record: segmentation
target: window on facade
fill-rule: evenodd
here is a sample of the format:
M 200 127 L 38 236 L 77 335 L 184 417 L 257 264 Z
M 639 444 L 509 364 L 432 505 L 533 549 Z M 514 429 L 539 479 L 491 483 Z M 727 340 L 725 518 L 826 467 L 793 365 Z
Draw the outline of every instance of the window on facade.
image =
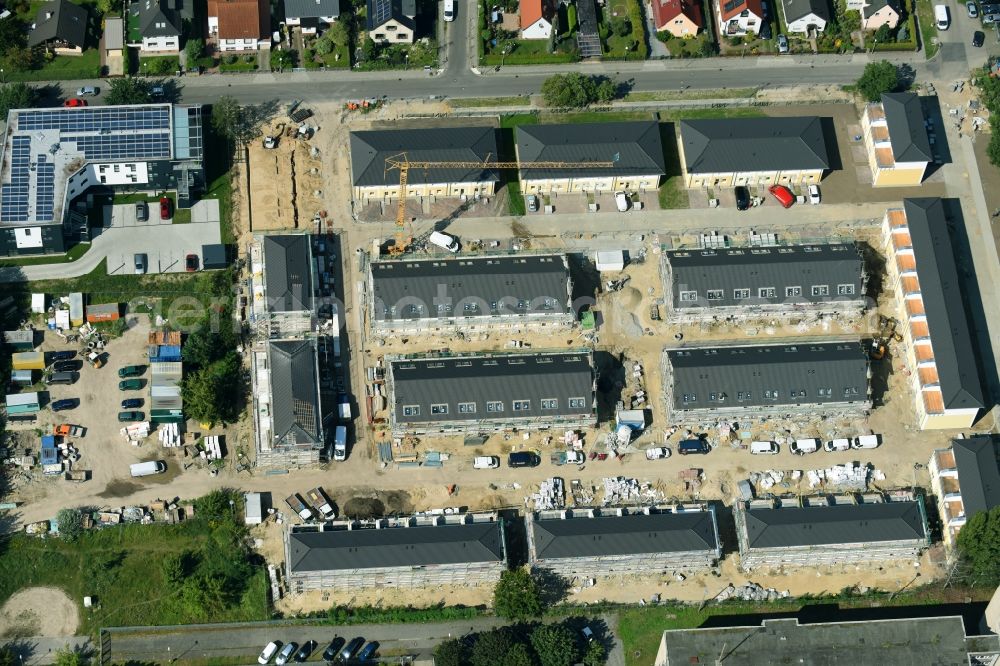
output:
M 486 406 L 486 411 L 490 413 L 498 413 L 504 411 L 504 407 L 503 402 L 499 401 L 487 401 Z
M 734 289 L 734 299 L 738 300 L 745 299 L 750 299 L 750 289 L 746 288 L 742 289 Z
M 407 406 L 403 406 L 402 411 L 404 416 L 420 416 L 420 407 L 417 405 L 409 405 Z
M 776 291 L 774 287 L 763 287 L 759 289 L 759 298 L 774 298 L 776 295 Z
M 476 404 L 473 402 L 463 402 L 458 404 L 458 409 L 459 413 L 467 414 L 476 413 Z
M 786 287 L 785 292 L 786 297 L 796 297 L 801 296 L 801 286 L 792 286 L 790 287 Z
M 697 291 L 680 291 L 680 302 L 693 302 L 698 300 Z
M 829 289 L 828 285 L 813 285 L 812 288 L 812 294 L 814 297 L 821 296 L 829 296 Z
M 513 400 L 513 409 L 515 412 L 524 411 L 530 411 L 530 400 Z
M 448 414 L 448 404 L 431 404 L 431 413 L 441 415 Z
M 713 290 L 707 290 L 707 299 L 711 301 L 714 300 L 722 300 L 724 297 L 724 290 L 718 289 Z
M 584 398 L 580 397 L 578 398 L 570 398 L 568 402 L 570 408 L 575 409 L 581 409 L 586 406 L 586 402 Z
M 855 291 L 855 286 L 852 284 L 839 284 L 838 287 L 838 295 L 854 295 Z
M 465 303 L 464 306 L 464 312 L 469 314 L 473 314 L 479 311 L 478 304 L 474 303 Z
M 393 32 L 391 31 L 396 31 L 398 28 L 398 26 L 392 25 L 388 25 L 384 28 L 388 31 Z
M 553 410 L 558 409 L 558 399 L 543 399 L 540 401 L 541 409 L 544 410 Z

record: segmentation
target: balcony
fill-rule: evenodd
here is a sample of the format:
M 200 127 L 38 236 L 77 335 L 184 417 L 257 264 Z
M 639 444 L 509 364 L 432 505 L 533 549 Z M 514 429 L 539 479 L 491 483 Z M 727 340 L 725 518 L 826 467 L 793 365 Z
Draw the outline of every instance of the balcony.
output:
M 911 317 L 925 314 L 924 305 L 921 298 L 917 297 L 913 298 L 905 298 L 906 313 Z
M 939 382 L 939 377 L 935 366 L 926 366 L 918 368 L 918 375 L 921 386 L 936 386 Z
M 879 168 L 891 168 L 895 166 L 895 161 L 891 147 L 887 146 L 885 147 L 876 147 L 875 151 L 876 163 Z
M 868 117 L 871 123 L 885 120 L 884 110 L 881 104 L 877 103 L 873 103 L 868 105 L 866 109 Z
M 886 143 L 890 141 L 890 136 L 887 127 L 883 125 L 876 125 L 872 127 L 871 136 L 873 141 L 877 144 L 882 143 Z
M 907 227 L 907 221 L 905 211 L 901 209 L 889 209 L 886 214 L 890 228 Z
M 926 414 L 943 414 L 945 410 L 943 401 L 943 397 L 939 389 L 928 390 L 922 391 L 922 398 Z

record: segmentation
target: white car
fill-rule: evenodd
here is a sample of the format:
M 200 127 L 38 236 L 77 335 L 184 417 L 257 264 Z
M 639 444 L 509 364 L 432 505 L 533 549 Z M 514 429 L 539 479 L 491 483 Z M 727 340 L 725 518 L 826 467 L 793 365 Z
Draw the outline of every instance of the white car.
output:
M 90 95 L 97 95 L 98 93 L 97 88 L 90 86 L 85 86 L 77 89 L 77 97 L 82 97 Z
M 474 463 L 473 465 L 474 469 L 489 469 L 498 468 L 500 465 L 500 461 L 498 457 L 494 456 L 478 456 L 474 458 Z
M 646 449 L 645 453 L 647 460 L 665 459 L 670 457 L 671 453 L 670 449 L 667 447 L 656 447 L 654 448 Z
M 261 653 L 258 659 L 258 663 L 262 665 L 268 664 L 280 647 L 280 643 L 273 641 L 268 643 Z
M 629 200 L 627 195 L 624 191 L 620 191 L 615 193 L 615 201 L 617 208 L 619 212 L 626 212 L 629 208 Z
M 820 191 L 817 185 L 813 184 L 808 186 L 808 191 L 809 203 L 813 205 L 820 204 L 821 200 Z
M 772 441 L 753 441 L 750 446 L 750 453 L 760 455 L 760 454 L 769 455 L 779 454 L 779 448 L 778 444 Z
M 843 438 L 839 438 L 828 441 L 823 445 L 826 452 L 845 451 L 851 449 L 851 443 L 849 439 Z

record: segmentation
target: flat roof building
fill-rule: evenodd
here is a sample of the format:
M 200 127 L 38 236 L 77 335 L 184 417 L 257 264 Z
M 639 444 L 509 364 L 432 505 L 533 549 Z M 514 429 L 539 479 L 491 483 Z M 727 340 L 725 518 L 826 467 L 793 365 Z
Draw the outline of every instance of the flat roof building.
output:
M 588 427 L 596 425 L 595 400 L 595 374 L 592 353 L 588 350 L 553 352 L 471 354 L 467 355 L 387 357 L 387 378 L 391 427 L 394 433 L 426 434 L 456 432 L 491 432 L 507 428 Z
M 667 350 L 665 354 L 664 379 L 668 418 L 680 421 L 708 418 L 744 418 L 764 414 L 861 414 L 870 409 L 868 357 L 860 342 L 795 343 L 746 346 L 696 347 Z
M 671 250 L 663 253 L 666 290 L 672 295 L 668 301 L 668 320 L 679 323 L 714 320 L 818 314 L 859 313 L 865 308 L 866 271 L 860 249 L 853 243 L 790 246 Z
M 932 488 L 937 499 L 940 516 L 943 524 L 942 533 L 945 545 L 953 549 L 959 531 L 972 516 L 1000 505 L 1000 451 L 993 437 L 986 435 L 962 439 L 955 439 L 950 447 L 935 450 L 930 458 L 929 467 Z
M 516 328 L 533 326 L 570 327 L 575 323 L 575 313 L 571 306 L 572 286 L 567 258 L 563 255 L 541 255 L 391 261 L 385 260 L 371 262 L 369 271 L 370 327 L 378 333 L 437 331 L 458 327 L 462 330 Z

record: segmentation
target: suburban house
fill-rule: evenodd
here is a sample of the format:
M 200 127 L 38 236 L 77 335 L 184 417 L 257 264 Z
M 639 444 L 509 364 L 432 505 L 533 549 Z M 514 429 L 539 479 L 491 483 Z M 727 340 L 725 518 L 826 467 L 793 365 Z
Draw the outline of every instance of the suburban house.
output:
M 763 619 L 760 625 L 665 630 L 652 666 L 683 666 L 712 663 L 705 655 L 726 655 L 725 660 L 734 664 L 783 664 L 817 662 L 817 655 L 829 655 L 839 664 L 898 666 L 910 664 L 994 664 L 1000 655 L 1000 637 L 995 635 L 967 636 L 965 620 L 959 615 L 943 617 L 921 617 L 894 619 L 866 619 L 857 621 L 800 623 L 798 618 Z
M 521 165 L 519 176 L 521 191 L 526 194 L 549 194 L 583 192 L 643 191 L 657 189 L 666 170 L 659 125 L 654 121 L 569 124 L 523 125 L 516 127 L 516 156 Z M 581 167 L 554 168 L 532 168 L 531 163 L 541 161 L 581 163 Z M 609 167 L 586 167 L 587 162 L 613 162 Z
M 567 256 L 563 255 L 538 255 L 534 256 L 505 256 L 415 260 L 411 259 L 372 261 L 369 272 L 370 320 L 372 331 L 379 334 L 453 331 L 457 327 L 464 331 L 485 330 L 521 330 L 527 328 L 572 328 L 577 317 L 571 306 L 572 287 Z
M 933 494 L 937 499 L 942 525 L 942 540 L 949 549 L 954 548 L 957 535 L 961 528 L 974 514 L 1000 506 L 1000 451 L 994 438 L 988 435 L 955 440 L 949 448 L 937 449 L 930 456 L 929 469 Z
M 270 340 L 264 352 L 254 354 L 254 381 L 255 433 L 257 440 L 257 465 L 267 467 L 305 466 L 319 463 L 319 455 L 325 444 L 320 396 L 318 360 L 315 340 L 310 339 Z
M 177 0 L 140 0 L 130 4 L 129 39 L 129 46 L 138 46 L 143 53 L 160 53 L 179 52 L 181 45 L 181 36 L 183 32 L 183 19 L 188 17 L 183 16 Z M 137 26 L 137 30 L 132 29 L 133 25 Z
M 285 24 L 291 27 L 299 27 L 303 35 L 313 35 L 324 31 L 340 18 L 340 0 L 284 0 Z
M 553 21 L 556 11 L 554 0 L 520 0 L 519 9 L 519 14 L 522 39 L 550 39 L 553 29 Z
M 46 108 L 13 110 L 8 114 L 0 175 L 0 255 L 46 254 L 64 252 L 66 239 L 91 240 L 86 201 L 93 188 L 149 192 L 176 191 L 178 208 L 190 208 L 204 183 L 201 107 L 161 104 L 77 108 Z
M 487 433 L 511 429 L 574 428 L 591 427 L 596 424 L 595 381 L 596 377 L 592 354 L 588 349 L 556 352 L 456 354 L 436 356 L 403 356 L 387 357 L 387 383 L 391 426 L 394 434 Z
M 858 11 L 861 17 L 861 26 L 863 30 L 874 31 L 884 25 L 893 30 L 897 27 L 902 17 L 902 10 L 899 0 L 847 0 L 847 10 Z
M 733 510 L 742 571 L 749 571 L 761 567 L 815 567 L 826 564 L 864 564 L 892 560 L 916 559 L 922 550 L 930 545 L 930 535 L 923 496 L 908 496 L 888 500 L 879 496 L 869 503 L 811 503 L 806 506 L 785 506 L 783 501 L 757 500 L 736 503 Z
M 666 31 L 675 37 L 681 38 L 695 36 L 704 26 L 704 18 L 702 14 L 702 4 L 696 0 L 650 0 L 652 12 L 651 16 L 656 31 Z
M 748 346 L 679 348 L 666 351 L 664 380 L 669 419 L 685 422 L 722 418 L 750 418 L 758 415 L 831 414 L 859 415 L 870 410 L 868 355 L 860 342 L 829 342 L 823 343 L 772 344 Z
M 918 186 L 922 181 L 928 166 L 934 158 L 928 135 L 925 118 L 919 96 L 913 93 L 884 93 L 880 102 L 867 104 L 862 115 L 862 127 L 865 145 L 871 170 L 873 187 Z
M 298 593 L 313 589 L 408 588 L 454 585 L 471 586 L 496 584 L 507 565 L 507 561 L 502 519 L 495 513 L 473 514 L 457 514 L 386 518 L 365 522 L 358 521 L 316 525 L 291 525 L 284 533 L 286 580 L 291 591 Z
M 917 422 L 919 429 L 966 428 L 972 425 L 984 404 L 976 357 L 963 302 L 963 296 L 948 228 L 948 223 L 941 198 L 904 199 L 903 208 L 889 209 L 882 221 L 886 276 L 884 288 L 896 294 L 903 341 L 896 352 L 905 362 L 915 396 Z
M 807 35 L 812 35 L 823 32 L 830 17 L 830 8 L 827 0 L 781 0 L 784 11 L 784 16 L 788 32 Z
M 264 235 L 259 244 L 260 260 L 251 263 L 254 306 L 255 312 L 254 321 L 266 321 L 269 328 L 268 338 L 297 338 L 306 336 L 314 330 L 316 324 L 313 294 L 317 284 L 314 267 L 310 237 L 304 234 Z
M 527 513 L 525 517 L 529 564 L 534 569 L 542 569 L 566 578 L 631 575 L 652 576 L 679 571 L 705 571 L 711 568 L 722 555 L 714 507 L 704 505 L 685 505 L 670 507 L 618 508 L 555 510 Z
M 216 41 L 217 47 L 221 52 L 242 51 L 252 51 L 271 48 L 270 3 L 266 0 L 208 0 L 208 38 Z
M 757 35 L 760 31 L 765 18 L 762 0 L 714 0 L 715 8 L 719 18 L 719 37 L 728 37 L 748 35 Z
M 500 180 L 498 169 L 477 164 L 496 161 L 497 151 L 497 131 L 491 126 L 473 127 L 449 127 L 351 132 L 350 141 L 353 194 L 356 201 L 362 202 L 398 199 L 400 178 L 399 170 L 386 170 L 386 158 L 404 155 L 412 161 L 449 162 L 472 162 L 478 165 L 445 168 L 415 169 L 409 170 L 406 197 L 455 197 L 474 198 L 493 195 Z
M 415 42 L 417 4 L 416 0 L 367 0 L 366 29 L 369 37 L 377 43 L 411 43 Z
M 60 55 L 78 55 L 82 53 L 87 35 L 88 12 L 86 7 L 72 3 L 67 0 L 53 0 L 42 5 L 39 9 L 34 22 L 30 27 L 27 37 L 28 47 L 42 46 Z
M 822 118 L 814 117 L 764 117 L 760 118 L 681 120 L 680 156 L 686 188 L 786 185 L 805 185 L 818 183 L 831 165 Z
M 669 321 L 683 323 L 811 314 L 860 314 L 865 308 L 866 275 L 863 256 L 858 246 L 852 243 L 786 246 L 669 250 L 663 253 L 663 274 L 667 292 L 672 295 L 666 302 Z

